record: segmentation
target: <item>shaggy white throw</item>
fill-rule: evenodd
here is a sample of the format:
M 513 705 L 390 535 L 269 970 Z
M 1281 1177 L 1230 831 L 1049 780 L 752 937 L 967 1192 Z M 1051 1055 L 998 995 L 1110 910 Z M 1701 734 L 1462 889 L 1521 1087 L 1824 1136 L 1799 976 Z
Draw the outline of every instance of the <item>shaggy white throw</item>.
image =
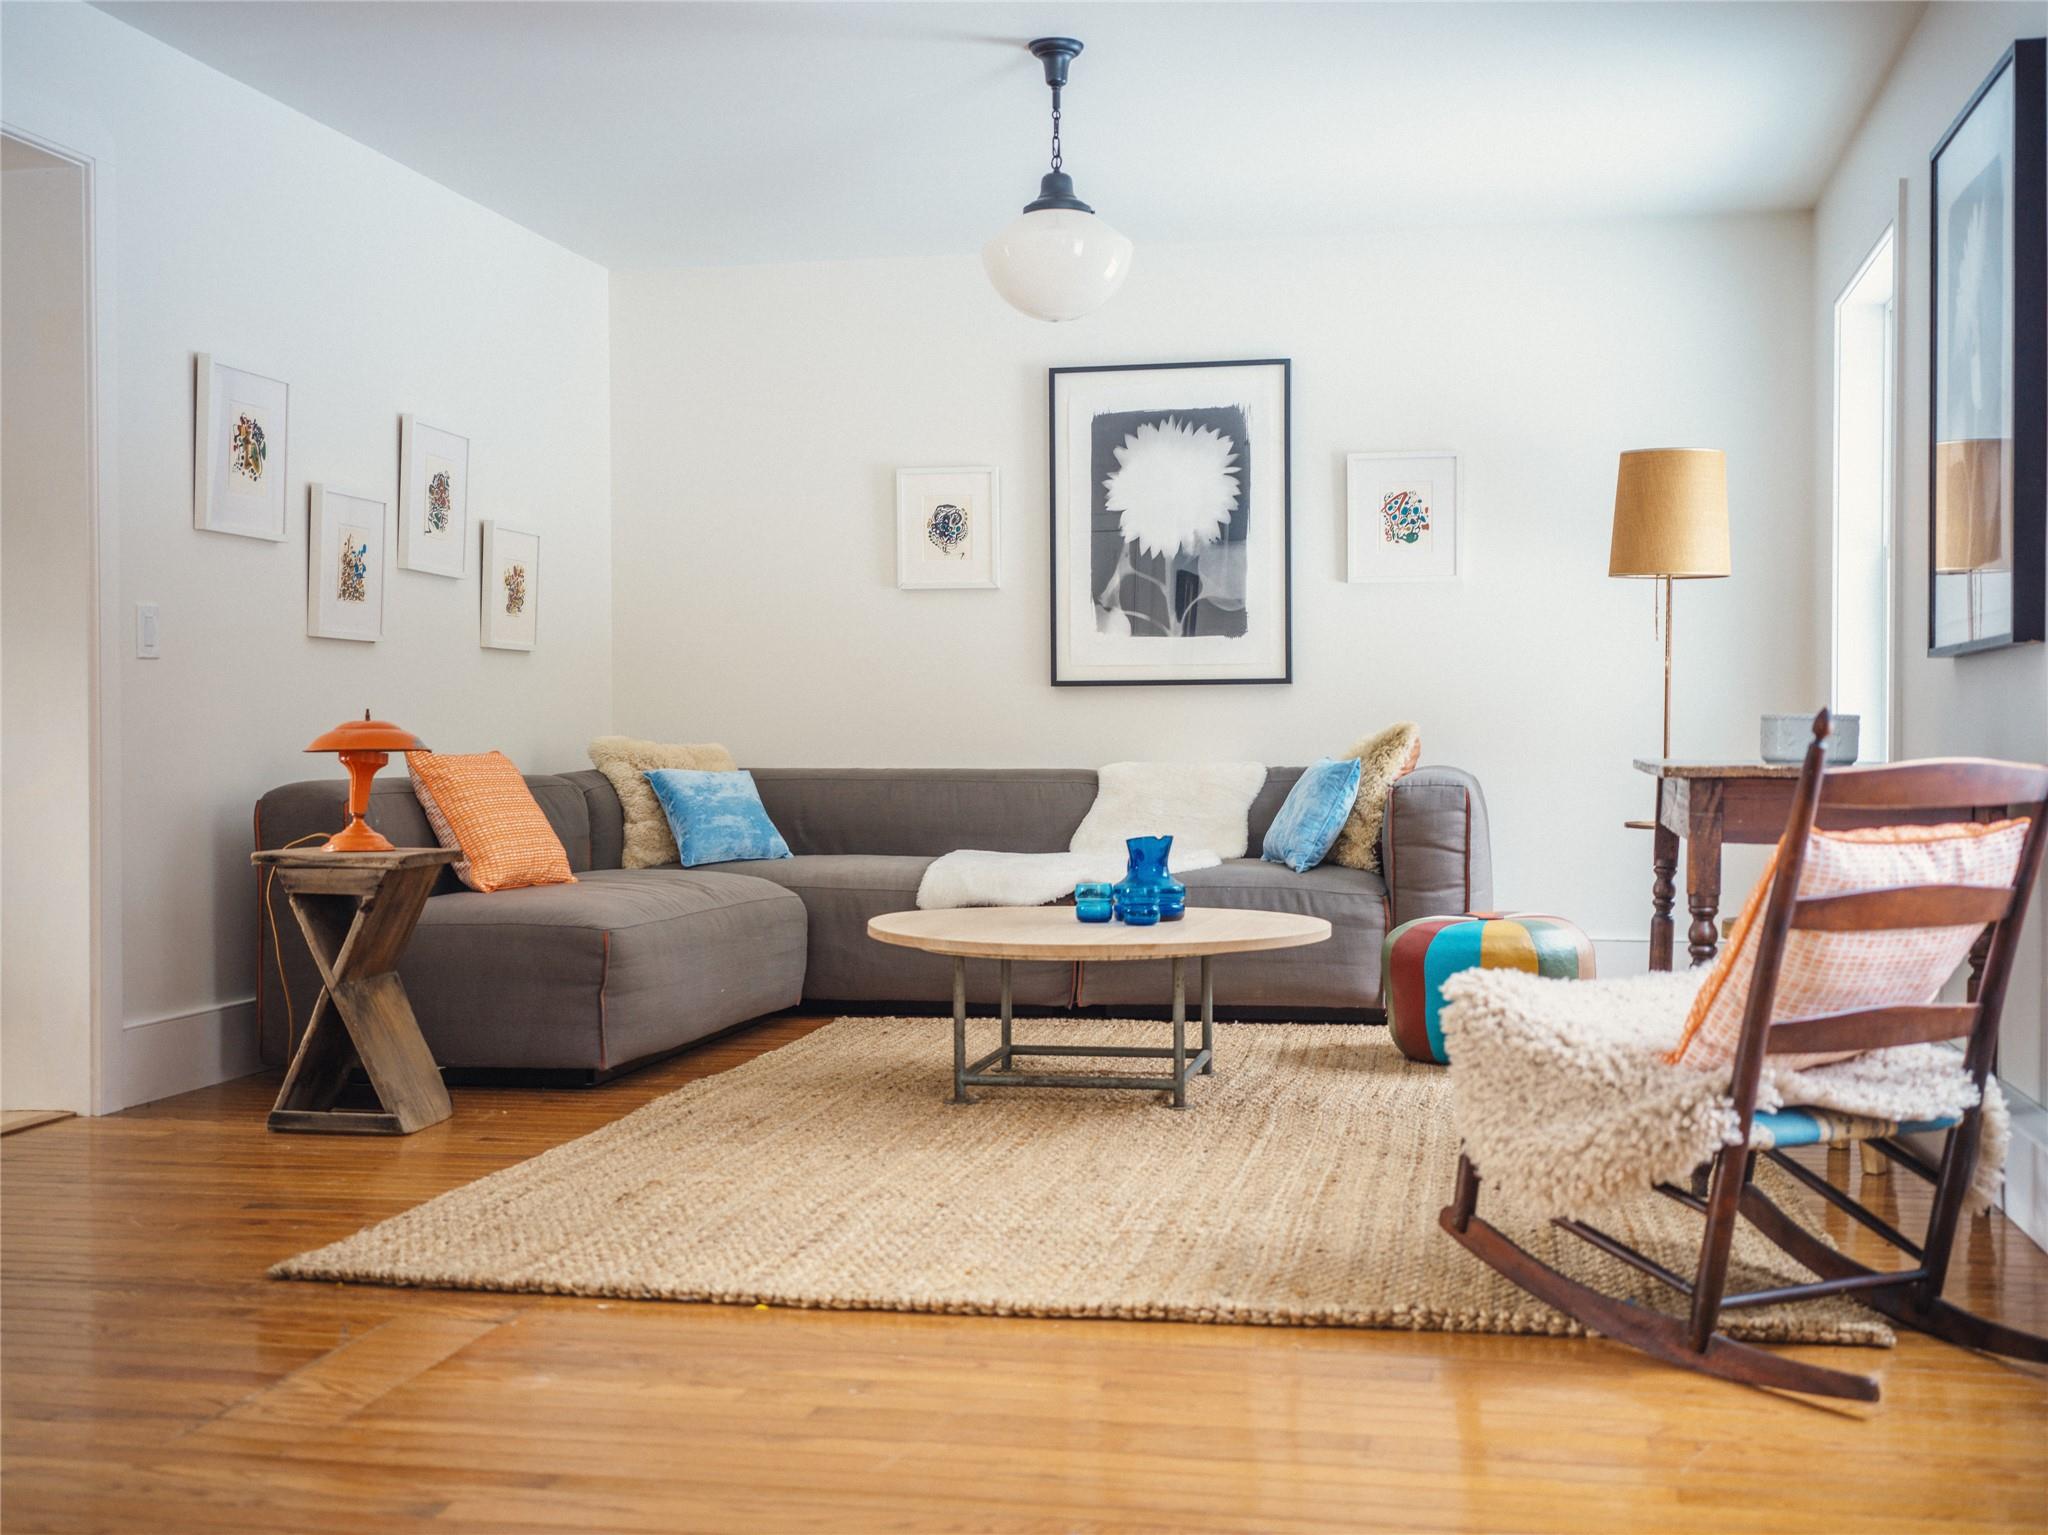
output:
M 1490 1186 L 1531 1215 L 1580 1217 L 1597 1213 L 1659 1182 L 1685 1183 L 1694 1169 L 1740 1137 L 1727 1066 L 1705 1071 L 1663 1060 L 1677 1041 L 1703 971 L 1588 982 L 1549 979 L 1518 971 L 1473 969 L 1446 980 L 1442 1027 L 1449 1055 L 1456 1126 L 1475 1165 Z M 1958 1115 L 1978 1101 L 1958 1050 L 1937 1043 L 1879 1050 L 1845 1061 L 1799 1071 L 1765 1062 L 1758 1109 L 1808 1105 L 1892 1122 Z M 2009 1118 L 1994 1077 L 1987 1084 L 1983 1135 L 1972 1195 L 1980 1202 L 1996 1198 L 2008 1147 Z
M 979 906 L 1029 906 L 1057 901 L 1071 894 L 1079 882 L 1117 882 L 1128 870 L 1127 858 L 1121 848 L 1112 853 L 1010 853 L 967 849 L 943 855 L 928 866 L 920 882 L 916 903 L 921 910 Z M 1181 850 L 1177 843 L 1169 858 L 1169 870 L 1175 874 L 1216 866 L 1222 861 L 1215 853 L 1202 849 Z
M 1070 842 L 1071 852 L 1122 855 L 1127 837 L 1171 835 L 1177 847 L 1210 850 L 1224 860 L 1244 857 L 1248 847 L 1248 813 L 1267 776 L 1266 766 L 1256 763 L 1187 764 L 1124 762 L 1105 765 L 1098 772 L 1098 796 Z
M 1069 853 L 1024 854 L 965 849 L 944 855 L 929 865 L 921 880 L 916 902 L 919 909 L 1046 904 L 1070 895 L 1079 882 L 1115 882 L 1128 871 L 1127 838 L 1167 835 L 1173 838 L 1168 867 L 1175 874 L 1217 866 L 1224 858 L 1243 857 L 1248 845 L 1248 810 L 1265 782 L 1267 768 L 1257 763 L 1184 764 L 1114 763 L 1099 769 L 1097 797 L 1071 840 Z

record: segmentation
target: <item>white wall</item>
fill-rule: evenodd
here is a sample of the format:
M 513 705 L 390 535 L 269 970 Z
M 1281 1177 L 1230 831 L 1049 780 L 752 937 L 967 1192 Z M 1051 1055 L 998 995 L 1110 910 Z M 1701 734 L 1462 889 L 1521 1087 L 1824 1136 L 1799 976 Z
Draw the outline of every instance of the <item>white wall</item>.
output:
M 76 5 L 8 5 L 3 10 L 5 120 L 94 155 L 119 208 L 98 255 L 116 297 L 103 341 L 119 372 L 102 401 L 116 469 L 118 819 L 107 831 L 122 847 L 123 1045 L 104 1099 L 112 1107 L 252 1069 L 256 889 L 247 861 L 254 799 L 274 783 L 337 772 L 331 759 L 302 756 L 305 740 L 365 707 L 414 728 L 440 750 L 503 749 L 531 771 L 569 769 L 608 722 L 611 648 L 606 277 L 604 271 L 97 11 Z M 393 571 L 383 641 L 371 647 L 305 637 L 306 484 L 313 480 L 396 501 L 398 415 L 405 410 L 471 437 L 472 518 L 500 518 L 541 534 L 543 642 L 532 654 L 480 650 L 475 550 L 463 581 Z M 192 355 L 199 350 L 292 384 L 288 479 L 291 538 L 282 546 L 194 531 L 191 514 Z M 132 604 L 161 604 L 164 659 L 133 660 Z
M 2048 31 L 2038 0 L 2020 4 L 1930 5 L 1825 188 L 1815 211 L 1816 484 L 1826 487 L 1830 468 L 1832 302 L 1896 210 L 1900 178 L 1909 181 L 1901 301 L 1904 321 L 1897 589 L 1894 636 L 1900 695 L 1898 727 L 1901 756 L 1980 755 L 2048 762 L 2048 647 L 2031 645 L 1964 657 L 1927 657 L 1927 493 L 1929 380 L 1929 155 L 1942 134 L 2014 38 Z M 2047 899 L 2039 891 L 2015 972 L 2001 1035 L 2000 1075 L 2035 1104 L 2048 1102 L 2048 1007 L 2042 983 L 2048 968 Z M 2048 1115 L 2023 1111 L 2007 1205 L 2037 1241 L 2048 1242 Z M 1814 557 L 1827 559 L 1824 527 Z
M 0 585 L 0 674 L 0 943 L 0 1108 L 89 1110 L 91 1106 L 91 934 L 90 795 L 93 544 L 88 410 L 85 171 L 8 139 L 0 182 L 0 473 Z
M 1815 644 L 1809 219 L 1798 215 L 1553 227 L 1413 229 L 1342 242 L 1140 248 L 1131 279 L 1112 305 L 1087 321 L 1052 328 L 1001 305 L 972 256 L 613 274 L 615 726 L 631 734 L 726 741 L 746 764 L 1094 764 L 1124 758 L 1245 758 L 1299 764 L 1403 716 L 1422 723 L 1425 759 L 1475 771 L 1491 804 L 1500 901 L 1570 914 L 1598 938 L 1643 940 L 1648 926 L 1649 837 L 1621 823 L 1650 813 L 1652 789 L 1629 762 L 1656 753 L 1661 675 L 1650 584 L 1605 576 L 1616 454 L 1627 447 L 1702 444 L 1729 450 L 1735 578 L 1680 585 L 1675 750 L 1753 755 L 1759 714 L 1818 702 Z M 1293 358 L 1294 685 L 1061 690 L 1048 686 L 1047 365 L 1274 356 Z M 1462 452 L 1465 575 L 1453 585 L 1345 585 L 1342 463 L 1346 451 L 1434 448 Z M 1003 590 L 900 593 L 893 584 L 893 473 L 900 466 L 979 463 L 1003 471 Z M 1729 856 L 1731 907 L 1758 867 L 1745 849 Z

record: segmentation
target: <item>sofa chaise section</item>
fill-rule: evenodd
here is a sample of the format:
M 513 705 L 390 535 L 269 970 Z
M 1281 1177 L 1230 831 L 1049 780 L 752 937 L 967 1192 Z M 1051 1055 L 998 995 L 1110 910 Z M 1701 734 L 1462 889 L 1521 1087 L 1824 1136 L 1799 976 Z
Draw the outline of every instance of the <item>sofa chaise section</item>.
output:
M 468 890 L 447 872 L 426 904 L 399 968 L 423 1034 L 439 1065 L 449 1070 L 510 1069 L 605 1075 L 801 1000 L 807 915 L 800 899 L 773 883 L 740 874 L 709 875 L 674 868 L 634 871 L 618 869 L 617 799 L 611 798 L 610 868 L 593 867 L 587 784 L 541 774 L 525 780 L 565 847 L 578 882 L 483 894 Z M 259 913 L 258 1027 L 266 1063 L 281 1064 L 306 1022 L 320 985 L 280 891 L 260 890 L 268 909 Z M 332 831 L 344 820 L 342 782 L 318 781 L 287 785 L 262 796 L 256 811 L 256 846 L 269 848 Z M 432 846 L 435 838 L 408 784 L 397 777 L 374 786 L 370 822 L 399 845 Z

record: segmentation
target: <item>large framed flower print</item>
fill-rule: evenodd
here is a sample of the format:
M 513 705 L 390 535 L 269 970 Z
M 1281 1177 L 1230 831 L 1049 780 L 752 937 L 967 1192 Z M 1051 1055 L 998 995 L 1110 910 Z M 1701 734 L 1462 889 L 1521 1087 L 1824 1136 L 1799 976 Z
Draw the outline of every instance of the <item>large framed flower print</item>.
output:
M 1052 680 L 1055 686 L 1291 682 L 1290 365 L 1286 359 L 1050 369 L 1049 382 L 1052 558 L 1051 591 Z
M 2048 108 L 2048 45 L 2038 38 L 2019 40 L 2005 53 L 1934 150 L 1931 160 L 1929 539 L 1929 655 L 1951 656 L 2048 638 L 2044 572 L 2048 572 L 2048 152 L 2043 152 Z

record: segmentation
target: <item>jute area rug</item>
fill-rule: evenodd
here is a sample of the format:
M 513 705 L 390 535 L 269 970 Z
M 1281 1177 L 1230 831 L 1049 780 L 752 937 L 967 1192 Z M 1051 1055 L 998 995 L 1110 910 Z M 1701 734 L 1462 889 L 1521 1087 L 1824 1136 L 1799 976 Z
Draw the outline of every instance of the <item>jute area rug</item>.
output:
M 1044 1090 L 985 1091 L 975 1105 L 950 1106 L 950 1020 L 845 1018 L 739 1068 L 692 1083 L 593 1133 L 274 1268 L 279 1277 L 491 1290 L 835 1308 L 1554 1334 L 1579 1330 L 1463 1251 L 1436 1224 L 1452 1188 L 1457 1149 L 1446 1071 L 1404 1062 L 1381 1027 L 1317 1025 L 1219 1025 L 1217 1073 L 1195 1080 L 1185 1112 L 1164 1107 L 1158 1094 Z M 1728 1331 L 1752 1340 L 1888 1344 L 1893 1336 L 1880 1318 L 1844 1299 L 1729 1314 Z M 1555 1267 L 1644 1301 L 1671 1304 L 1647 1279 L 1547 1225 L 1518 1222 L 1496 1205 L 1488 1214 Z M 1698 1216 L 1649 1193 L 1602 1227 L 1686 1273 L 1697 1254 Z M 1734 1289 L 1811 1277 L 1745 1228 L 1736 1247 Z M 1029 1022 L 1019 1034 L 1158 1044 L 1168 1033 L 1159 1023 Z M 970 1048 L 986 1050 L 993 1024 L 970 1024 Z

